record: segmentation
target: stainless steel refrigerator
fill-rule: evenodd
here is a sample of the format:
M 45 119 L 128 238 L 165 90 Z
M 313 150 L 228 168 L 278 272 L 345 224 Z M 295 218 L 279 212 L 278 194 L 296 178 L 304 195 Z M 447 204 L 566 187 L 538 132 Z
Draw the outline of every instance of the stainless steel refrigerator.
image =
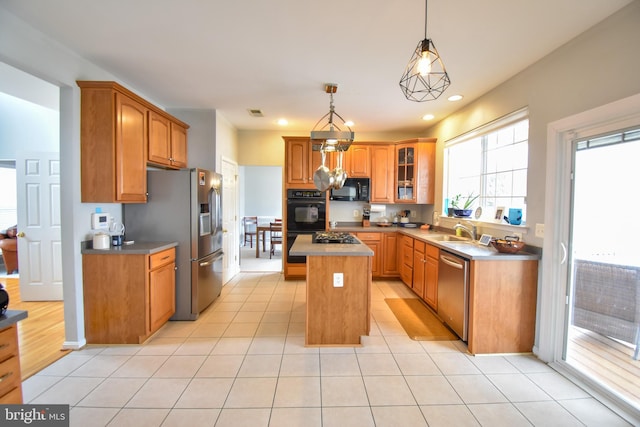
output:
M 223 258 L 222 245 L 222 176 L 214 172 L 202 169 L 183 169 L 179 170 L 151 170 L 147 171 L 148 202 L 144 204 L 125 204 L 123 210 L 123 215 L 127 240 L 144 241 L 178 241 L 176 251 L 176 311 L 171 320 L 196 320 L 199 314 L 219 296 L 222 288 L 222 262 Z

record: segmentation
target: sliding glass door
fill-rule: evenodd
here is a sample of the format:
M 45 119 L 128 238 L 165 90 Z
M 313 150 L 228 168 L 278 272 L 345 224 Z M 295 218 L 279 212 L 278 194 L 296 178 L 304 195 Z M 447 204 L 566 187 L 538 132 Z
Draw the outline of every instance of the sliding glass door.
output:
M 640 128 L 634 128 L 595 137 L 573 141 L 572 193 L 568 250 L 568 289 L 563 360 L 591 382 L 595 383 L 612 394 L 636 406 L 640 400 L 640 363 L 637 359 L 640 322 L 640 244 L 638 240 L 640 225 Z

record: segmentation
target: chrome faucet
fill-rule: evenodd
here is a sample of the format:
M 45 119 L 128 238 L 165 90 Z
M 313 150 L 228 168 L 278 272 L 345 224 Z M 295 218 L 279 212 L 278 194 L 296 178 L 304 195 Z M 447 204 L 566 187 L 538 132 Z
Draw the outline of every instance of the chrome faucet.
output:
M 473 223 L 469 222 L 468 221 L 469 227 L 466 226 L 459 223 L 454 226 L 453 229 L 455 230 L 460 229 L 464 231 L 468 234 L 469 234 L 471 238 L 473 241 L 477 240 L 477 228 Z

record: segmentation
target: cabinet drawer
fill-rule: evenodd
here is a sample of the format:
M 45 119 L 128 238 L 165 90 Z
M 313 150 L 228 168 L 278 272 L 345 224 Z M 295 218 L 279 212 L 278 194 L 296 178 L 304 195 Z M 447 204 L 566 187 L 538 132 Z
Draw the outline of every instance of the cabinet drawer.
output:
M 380 241 L 381 239 L 381 233 L 377 232 L 359 232 L 356 234 L 359 239 L 363 241 Z
M 7 404 L 22 404 L 23 400 L 21 386 L 17 386 L 7 393 L 1 396 L 0 397 L 0 404 L 4 405 Z
M 12 357 L 0 363 L 0 397 L 11 391 L 12 389 L 21 385 L 21 374 L 20 370 L 19 357 L 13 355 Z
M 150 270 L 157 268 L 175 261 L 175 247 L 164 251 L 153 254 L 149 257 L 149 266 Z
M 426 247 L 426 252 L 427 256 L 433 258 L 438 259 L 439 257 L 439 248 L 435 246 L 427 244 Z
M 414 245 L 414 250 L 417 252 L 424 254 L 425 252 L 425 247 L 427 246 L 425 242 L 419 240 L 415 240 Z
M 17 338 L 16 326 L 14 325 L 0 331 L 0 361 L 7 359 L 12 356 L 18 355 Z

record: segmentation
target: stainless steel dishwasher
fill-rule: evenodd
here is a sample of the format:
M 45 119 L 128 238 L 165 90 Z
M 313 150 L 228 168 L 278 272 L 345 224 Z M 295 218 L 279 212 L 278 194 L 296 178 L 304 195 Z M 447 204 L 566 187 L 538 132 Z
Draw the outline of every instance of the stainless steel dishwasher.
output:
M 442 321 L 450 327 L 463 341 L 467 341 L 468 325 L 469 271 L 469 261 L 463 258 L 443 250 L 440 250 L 437 297 L 438 301 L 437 312 Z

